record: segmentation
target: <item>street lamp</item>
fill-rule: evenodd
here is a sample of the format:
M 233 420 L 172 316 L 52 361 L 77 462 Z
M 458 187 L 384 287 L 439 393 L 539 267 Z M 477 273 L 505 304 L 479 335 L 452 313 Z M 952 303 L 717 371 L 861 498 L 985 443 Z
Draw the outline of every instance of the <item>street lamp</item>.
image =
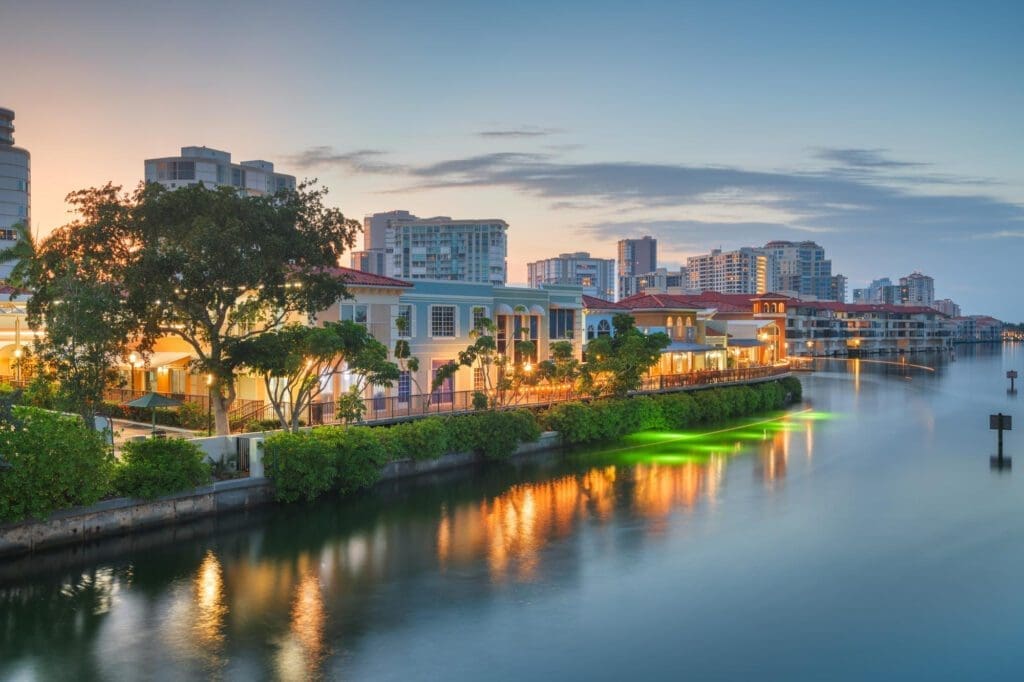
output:
M 21 347 L 17 347 L 14 352 L 15 362 L 15 379 L 20 382 L 21 378 L 21 359 L 23 355 L 23 351 Z
M 207 398 L 208 406 L 208 433 L 212 433 L 212 387 L 213 379 L 212 374 L 207 374 L 206 379 L 206 384 L 208 388 Z

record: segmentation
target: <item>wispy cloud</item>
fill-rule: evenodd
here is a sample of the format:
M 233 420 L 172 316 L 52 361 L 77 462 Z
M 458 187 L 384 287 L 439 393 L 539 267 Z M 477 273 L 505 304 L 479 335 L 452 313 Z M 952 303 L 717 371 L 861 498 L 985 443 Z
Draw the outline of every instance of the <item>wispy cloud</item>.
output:
M 405 170 L 404 166 L 385 161 L 386 152 L 381 150 L 368 149 L 340 152 L 329 146 L 317 146 L 305 150 L 290 157 L 288 162 L 301 169 L 326 168 L 334 168 L 349 172 L 378 173 L 399 173 Z
M 520 127 L 500 129 L 490 129 L 477 132 L 478 137 L 489 138 L 509 139 L 512 138 L 536 138 L 549 136 L 565 132 L 561 129 L 557 128 L 546 128 L 534 126 L 520 126 Z
M 817 158 L 849 167 L 864 169 L 915 168 L 930 165 L 925 163 L 895 160 L 886 157 L 890 150 L 882 148 L 818 148 L 814 154 Z

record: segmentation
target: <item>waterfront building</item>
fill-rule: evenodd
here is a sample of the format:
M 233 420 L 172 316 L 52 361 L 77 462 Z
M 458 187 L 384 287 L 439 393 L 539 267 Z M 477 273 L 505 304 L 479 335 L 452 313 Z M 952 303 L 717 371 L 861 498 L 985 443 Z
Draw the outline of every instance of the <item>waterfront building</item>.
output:
M 645 236 L 639 239 L 624 239 L 619 241 L 617 245 L 617 265 L 618 287 L 617 298 L 624 298 L 636 293 L 634 276 L 652 272 L 657 269 L 657 240 L 650 236 Z
M 244 161 L 238 164 L 232 163 L 230 153 L 202 146 L 181 147 L 180 156 L 149 159 L 144 161 L 145 181 L 158 183 L 170 189 L 174 189 L 201 183 L 209 187 L 227 186 L 233 187 L 250 196 L 259 196 L 296 188 L 295 176 L 275 172 L 273 163 L 262 160 Z
M 906 304 L 920 306 L 932 306 L 934 302 L 934 278 L 916 271 L 907 276 L 900 278 L 901 302 Z
M 935 309 L 951 318 L 956 318 L 961 317 L 961 307 L 949 298 L 934 301 L 932 305 Z
M 22 223 L 27 227 L 31 227 L 31 172 L 30 155 L 27 150 L 14 146 L 14 111 L 0 107 L 0 250 L 7 249 L 15 244 L 17 236 L 15 226 Z M 14 263 L 0 264 L 0 280 L 4 280 L 9 276 Z
M 545 284 L 573 285 L 580 286 L 585 294 L 603 298 L 614 298 L 615 286 L 615 259 L 592 258 L 589 252 L 562 253 L 557 257 L 535 261 L 527 264 L 529 286 L 535 288 Z
M 724 252 L 717 248 L 707 254 L 687 258 L 688 289 L 694 291 L 713 291 L 729 294 L 759 294 L 771 291 L 775 288 L 773 257 L 763 250 L 745 247 L 732 251 Z
M 825 258 L 824 248 L 812 241 L 797 242 L 778 240 L 767 243 L 762 250 L 771 257 L 772 281 L 767 290 L 777 291 L 799 298 L 811 297 L 823 300 L 830 299 L 835 294 L 832 274 L 831 261 Z
M 972 315 L 953 318 L 950 325 L 952 338 L 957 342 L 964 343 L 993 342 L 1001 340 L 1004 327 L 1004 323 L 998 319 L 985 315 Z
M 895 304 L 844 304 L 839 302 L 794 300 L 787 305 L 786 338 L 789 355 L 829 356 L 834 355 L 856 355 L 936 351 L 948 349 L 952 341 L 952 333 L 944 315 L 931 307 Z
M 406 211 L 393 211 L 364 217 L 364 249 L 351 255 L 352 268 L 390 277 L 412 280 L 439 280 L 486 283 L 499 286 L 507 282 L 507 239 L 508 223 L 500 219 L 454 219 L 446 216 L 419 218 Z

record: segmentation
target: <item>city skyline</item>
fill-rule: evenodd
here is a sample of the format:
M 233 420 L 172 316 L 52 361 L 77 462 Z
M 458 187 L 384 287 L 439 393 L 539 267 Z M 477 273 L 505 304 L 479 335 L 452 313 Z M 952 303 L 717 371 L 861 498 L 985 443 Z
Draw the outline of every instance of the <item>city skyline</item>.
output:
M 616 241 L 650 234 L 659 240 L 660 266 L 684 264 L 687 256 L 785 239 L 821 243 L 852 288 L 918 270 L 936 277 L 936 297 L 954 299 L 968 312 L 1024 319 L 1024 303 L 1009 296 L 1024 241 L 1024 147 L 1016 120 L 1024 92 L 1017 76 L 1024 54 L 1012 30 L 1022 10 L 1010 3 L 934 7 L 925 3 L 886 7 L 886 23 L 872 21 L 883 5 L 826 8 L 795 2 L 773 10 L 728 5 L 690 8 L 656 3 L 626 10 L 569 3 L 554 10 L 533 3 L 509 9 L 501 22 L 469 5 L 341 7 L 307 3 L 246 13 L 188 3 L 173 8 L 35 3 L 0 7 L 0 42 L 10 50 L 1 104 L 17 112 L 17 144 L 33 153 L 33 228 L 43 235 L 68 221 L 64 194 L 111 181 L 130 188 L 143 178 L 143 162 L 191 144 L 229 150 L 238 158 L 269 158 L 280 172 L 319 179 L 333 191 L 329 199 L 353 218 L 402 207 L 418 215 L 494 215 L 509 221 L 509 282 L 526 282 L 526 262 L 587 248 L 595 257 L 614 257 Z M 272 58 L 251 58 L 254 47 Z M 216 57 L 220 69 L 204 69 Z

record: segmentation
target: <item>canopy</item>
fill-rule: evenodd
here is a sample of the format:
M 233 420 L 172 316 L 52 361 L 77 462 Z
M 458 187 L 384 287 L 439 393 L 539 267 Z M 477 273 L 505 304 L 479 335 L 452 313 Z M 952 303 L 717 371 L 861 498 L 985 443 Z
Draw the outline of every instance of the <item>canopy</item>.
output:
M 495 315 L 513 315 L 514 313 L 512 307 L 505 303 L 500 303 L 495 306 Z
M 124 404 L 129 407 L 146 408 L 169 407 L 174 407 L 182 405 L 182 401 L 161 395 L 154 392 L 151 392 L 146 395 Z

